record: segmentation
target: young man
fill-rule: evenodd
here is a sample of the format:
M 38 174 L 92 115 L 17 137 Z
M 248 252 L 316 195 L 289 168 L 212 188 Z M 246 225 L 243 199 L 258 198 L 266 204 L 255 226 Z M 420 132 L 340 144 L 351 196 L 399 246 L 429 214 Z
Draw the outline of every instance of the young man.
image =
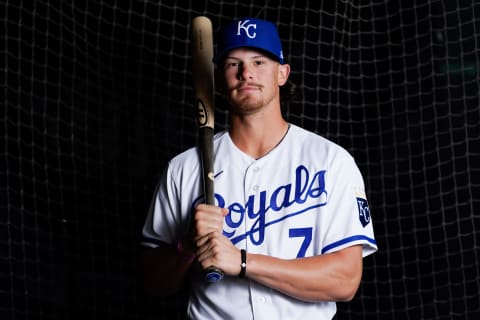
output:
M 188 305 L 188 318 L 196 319 L 331 319 L 336 311 L 335 301 L 348 301 L 354 297 L 362 277 L 362 258 L 377 250 L 362 177 L 352 157 L 341 147 L 317 135 L 287 122 L 282 115 L 280 105 L 280 89 L 288 80 L 290 68 L 284 61 L 280 40 L 275 25 L 263 20 L 247 18 L 232 22 L 222 31 L 215 60 L 220 77 L 220 86 L 230 106 L 230 125 L 228 131 L 216 134 L 214 144 L 215 194 L 216 206 L 202 204 L 199 152 L 194 147 L 173 158 L 163 174 L 143 230 L 144 245 L 151 247 L 144 255 L 143 264 L 153 288 L 165 296 L 175 292 L 188 280 L 191 285 L 191 293 Z M 207 283 L 201 271 L 212 266 L 222 269 L 226 276 L 219 282 Z

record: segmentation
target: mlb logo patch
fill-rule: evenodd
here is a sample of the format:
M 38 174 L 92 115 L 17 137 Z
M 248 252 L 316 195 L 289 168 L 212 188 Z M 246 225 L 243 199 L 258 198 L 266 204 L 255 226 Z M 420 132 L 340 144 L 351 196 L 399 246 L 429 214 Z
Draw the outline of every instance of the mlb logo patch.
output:
M 370 212 L 367 200 L 366 199 L 357 197 L 357 203 L 359 211 L 359 219 L 363 227 L 367 226 L 370 223 L 371 219 Z

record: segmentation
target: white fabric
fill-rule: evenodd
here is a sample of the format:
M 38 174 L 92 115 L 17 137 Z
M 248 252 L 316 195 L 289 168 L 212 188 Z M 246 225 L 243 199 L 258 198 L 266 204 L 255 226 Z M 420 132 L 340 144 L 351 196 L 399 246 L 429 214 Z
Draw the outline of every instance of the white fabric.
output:
M 358 244 L 363 244 L 363 257 L 377 250 L 362 177 L 353 159 L 346 150 L 322 137 L 291 124 L 287 134 L 278 146 L 258 161 L 241 152 L 232 142 L 227 132 L 218 133 L 214 140 L 215 158 L 215 190 L 217 205 L 231 209 L 224 223 L 224 234 L 229 237 L 236 246 L 252 253 L 259 253 L 285 259 L 323 254 Z M 191 319 L 316 319 L 331 319 L 337 310 L 334 302 L 311 303 L 297 300 L 247 279 L 228 277 L 214 284 L 209 284 L 204 281 L 200 272 L 195 269 L 193 277 L 193 289 L 188 308 L 188 314 Z M 172 159 L 163 175 L 143 231 L 145 245 L 155 246 L 155 240 L 173 244 L 187 231 L 193 208 L 201 200 L 200 171 L 197 149 L 193 148 Z

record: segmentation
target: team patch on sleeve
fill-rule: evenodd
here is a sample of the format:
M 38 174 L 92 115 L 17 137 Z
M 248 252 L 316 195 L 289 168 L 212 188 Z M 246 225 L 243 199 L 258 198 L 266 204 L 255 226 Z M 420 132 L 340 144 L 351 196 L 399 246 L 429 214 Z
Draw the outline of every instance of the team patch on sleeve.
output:
M 370 222 L 371 220 L 370 211 L 367 200 L 363 198 L 357 197 L 357 202 L 359 213 L 359 219 L 363 227 L 367 226 Z

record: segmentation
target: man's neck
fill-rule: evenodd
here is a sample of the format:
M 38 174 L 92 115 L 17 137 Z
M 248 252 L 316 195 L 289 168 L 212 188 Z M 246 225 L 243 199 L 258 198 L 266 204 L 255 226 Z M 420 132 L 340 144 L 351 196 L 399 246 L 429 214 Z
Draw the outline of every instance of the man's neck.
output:
M 255 159 L 261 158 L 275 148 L 282 140 L 288 131 L 289 125 L 281 116 L 271 117 L 267 119 L 258 118 L 254 119 L 236 118 L 232 119 L 229 134 L 234 144 L 242 151 Z

